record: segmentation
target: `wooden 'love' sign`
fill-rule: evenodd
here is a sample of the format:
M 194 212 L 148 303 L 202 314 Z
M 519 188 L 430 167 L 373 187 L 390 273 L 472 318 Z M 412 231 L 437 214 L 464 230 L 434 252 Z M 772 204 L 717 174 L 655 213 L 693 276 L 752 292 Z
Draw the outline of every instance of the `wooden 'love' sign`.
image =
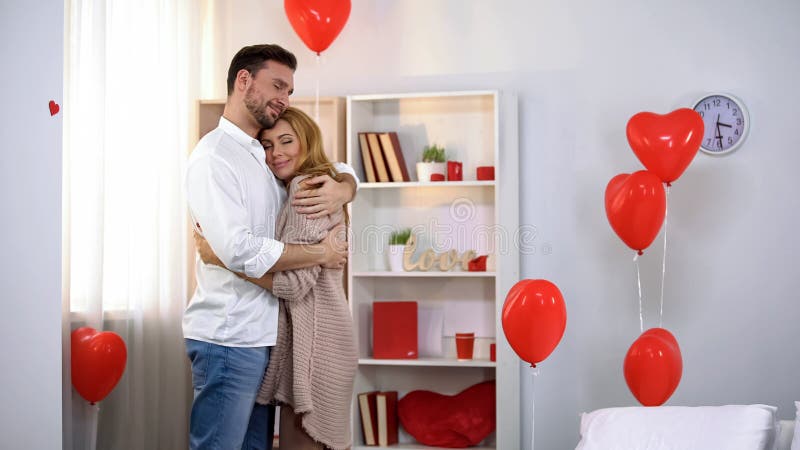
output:
M 470 261 L 476 257 L 476 252 L 473 250 L 468 250 L 459 256 L 457 250 L 452 250 L 438 254 L 431 249 L 427 249 L 415 263 L 412 259 L 417 247 L 415 236 L 411 235 L 406 244 L 404 249 L 403 260 L 403 269 L 406 271 L 429 271 L 438 263 L 439 270 L 444 271 L 449 271 L 458 264 L 460 263 L 462 270 L 467 271 Z

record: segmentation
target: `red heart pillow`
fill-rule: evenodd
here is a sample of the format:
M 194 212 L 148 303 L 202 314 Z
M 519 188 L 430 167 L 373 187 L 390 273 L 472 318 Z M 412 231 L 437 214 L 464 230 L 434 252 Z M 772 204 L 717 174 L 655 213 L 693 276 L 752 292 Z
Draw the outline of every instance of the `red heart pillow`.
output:
M 418 390 L 410 392 L 399 401 L 398 410 L 399 419 L 405 430 L 421 444 L 449 448 L 463 448 L 476 445 L 485 439 L 496 428 L 495 417 L 496 406 L 495 399 L 495 381 L 487 381 L 472 386 L 454 396 L 448 396 L 429 391 Z

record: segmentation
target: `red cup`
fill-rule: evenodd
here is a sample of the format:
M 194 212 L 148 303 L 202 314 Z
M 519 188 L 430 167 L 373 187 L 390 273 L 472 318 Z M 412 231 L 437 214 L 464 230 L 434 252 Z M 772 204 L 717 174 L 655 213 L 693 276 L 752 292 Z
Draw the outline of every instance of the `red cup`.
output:
M 477 172 L 476 176 L 477 180 L 482 180 L 487 181 L 495 179 L 495 175 L 494 166 L 482 166 L 477 168 Z
M 471 360 L 473 357 L 473 353 L 475 336 L 474 333 L 456 333 L 455 339 L 456 343 L 457 359 L 460 360 Z
M 447 181 L 463 181 L 462 163 L 455 161 L 447 161 Z
M 443 174 L 438 173 L 434 173 L 430 175 L 430 181 L 433 182 L 445 181 L 445 175 Z
M 496 360 L 496 345 L 495 343 L 491 343 L 490 346 L 490 361 L 495 362 Z

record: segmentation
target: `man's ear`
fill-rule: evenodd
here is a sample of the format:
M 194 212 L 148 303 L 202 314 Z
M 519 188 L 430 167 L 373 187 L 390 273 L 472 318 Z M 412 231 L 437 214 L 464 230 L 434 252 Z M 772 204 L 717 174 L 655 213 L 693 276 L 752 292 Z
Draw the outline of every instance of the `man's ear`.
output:
M 245 91 L 252 79 L 252 78 L 248 70 L 244 69 L 240 69 L 237 73 L 236 78 L 235 87 L 241 91 Z

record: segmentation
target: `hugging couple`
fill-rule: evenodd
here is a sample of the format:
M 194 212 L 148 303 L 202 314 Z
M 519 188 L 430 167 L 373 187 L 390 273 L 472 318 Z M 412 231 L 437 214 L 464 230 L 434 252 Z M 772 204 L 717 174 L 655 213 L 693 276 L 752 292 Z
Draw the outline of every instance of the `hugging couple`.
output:
M 218 127 L 201 139 L 190 156 L 186 174 L 187 200 L 196 229 L 195 238 L 199 255 L 196 267 L 197 288 L 183 316 L 183 333 L 191 365 L 194 394 L 190 420 L 190 449 L 271 449 L 276 404 L 281 406 L 280 437 L 281 449 L 347 449 L 351 444 L 350 408 L 357 357 L 352 321 L 343 289 L 343 269 L 347 257 L 345 204 L 352 200 L 359 184 L 351 166 L 330 162 L 323 151 L 319 126 L 302 111 L 288 106 L 297 62 L 294 55 L 277 45 L 255 45 L 242 48 L 233 58 L 227 76 L 227 101 Z

